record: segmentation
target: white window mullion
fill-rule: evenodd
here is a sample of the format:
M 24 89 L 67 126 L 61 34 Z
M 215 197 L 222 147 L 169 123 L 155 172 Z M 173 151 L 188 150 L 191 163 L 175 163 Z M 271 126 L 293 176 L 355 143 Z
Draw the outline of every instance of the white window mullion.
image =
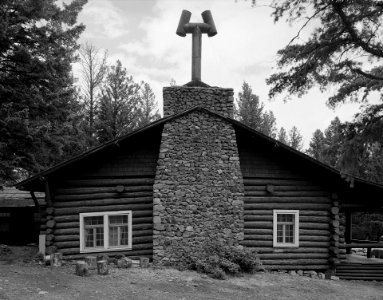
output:
M 83 250 L 85 247 L 85 240 L 84 223 L 84 217 L 80 215 L 80 250 Z
M 121 226 L 118 226 L 117 231 L 117 245 L 120 246 L 121 242 L 120 244 L 121 238 Z
M 300 227 L 299 222 L 299 212 L 298 210 L 295 216 L 296 220 L 295 218 L 295 225 L 294 232 L 296 240 L 297 247 L 298 245 L 299 247 L 299 225 Z
M 129 248 L 132 248 L 132 214 L 131 212 L 128 216 L 128 225 L 129 223 L 128 227 L 129 233 L 128 239 L 129 237 Z
M 96 239 L 97 241 L 97 230 L 94 228 L 90 228 L 90 230 L 92 238 L 92 245 L 95 249 L 97 244 L 97 243 Z
M 109 219 L 107 214 L 105 214 L 104 217 L 104 248 L 107 249 L 109 248 Z

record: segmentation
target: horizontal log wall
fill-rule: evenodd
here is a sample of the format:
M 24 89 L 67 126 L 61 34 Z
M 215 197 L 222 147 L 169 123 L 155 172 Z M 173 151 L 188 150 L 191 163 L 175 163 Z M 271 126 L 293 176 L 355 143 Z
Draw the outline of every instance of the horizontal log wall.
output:
M 132 250 L 107 251 L 103 253 L 113 256 L 119 254 L 124 254 L 131 257 L 143 256 L 152 258 L 153 248 L 153 187 L 155 171 L 158 157 L 161 132 L 158 131 L 126 145 L 122 143 L 99 157 L 90 160 L 66 171 L 63 175 L 51 180 L 53 204 L 47 219 L 47 246 L 63 254 L 65 259 L 78 259 L 90 254 L 88 253 L 80 253 L 80 226 L 79 213 L 132 210 Z M 94 255 L 101 254 L 94 251 Z
M 277 182 L 273 180 L 273 195 L 265 196 L 266 190 L 266 186 L 264 180 L 257 181 L 255 178 L 244 178 L 245 187 L 244 236 L 243 245 L 257 250 L 264 265 L 270 269 L 327 269 L 328 265 L 330 240 L 330 215 L 331 201 L 329 197 L 328 192 L 319 186 L 311 185 L 305 180 L 298 181 L 289 179 L 281 179 Z M 299 210 L 299 248 L 273 248 L 273 209 Z M 259 190 L 259 196 L 255 196 L 255 190 Z M 301 185 L 302 190 L 298 189 Z
M 125 187 L 128 191 L 120 193 L 112 190 L 117 188 L 112 186 L 113 180 L 103 179 L 103 186 L 98 189 L 108 190 L 108 193 L 100 193 L 92 192 L 88 186 L 81 188 L 61 188 L 56 190 L 53 203 L 54 212 L 53 221 L 56 223 L 52 229 L 52 238 L 51 243 L 59 252 L 63 253 L 65 258 L 73 259 L 82 257 L 88 254 L 80 254 L 80 250 L 79 213 L 111 211 L 132 210 L 132 250 L 124 251 L 115 251 L 105 252 L 109 255 L 124 254 L 127 256 L 141 256 L 152 257 L 153 225 L 152 226 L 153 178 L 143 178 L 140 180 L 135 180 L 135 186 L 130 185 Z
M 266 149 L 264 145 L 254 143 L 240 134 L 237 135 L 242 173 L 244 177 L 245 196 L 244 201 L 245 205 L 244 216 L 244 240 L 241 245 L 257 250 L 264 265 L 269 269 L 278 269 L 325 270 L 329 266 L 331 235 L 331 208 L 332 204 L 330 190 L 316 179 L 314 175 L 306 172 L 299 163 L 290 160 L 274 149 Z M 273 213 L 274 209 L 293 210 L 299 210 L 299 248 L 281 248 L 273 247 Z

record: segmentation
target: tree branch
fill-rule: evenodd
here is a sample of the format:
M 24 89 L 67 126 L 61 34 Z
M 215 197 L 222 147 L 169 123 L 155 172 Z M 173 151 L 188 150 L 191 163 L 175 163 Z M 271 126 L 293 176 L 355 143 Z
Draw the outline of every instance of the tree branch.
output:
M 326 9 L 330 4 L 327 4 L 327 5 L 315 12 L 314 14 L 307 18 L 306 22 L 302 25 L 298 32 L 290 41 L 287 46 L 291 45 L 291 44 L 295 39 L 299 37 L 301 32 L 308 24 L 308 23 L 322 11 Z
M 383 51 L 374 48 L 364 41 L 359 37 L 357 32 L 350 21 L 349 21 L 348 17 L 344 12 L 342 9 L 342 3 L 341 3 L 337 1 L 332 1 L 331 3 L 333 7 L 335 12 L 337 13 L 341 20 L 346 30 L 350 35 L 354 43 L 360 47 L 367 52 L 371 54 L 379 57 L 383 57 Z
M 369 73 L 366 72 L 359 68 L 356 68 L 351 65 L 351 63 L 347 63 L 347 65 L 351 71 L 363 76 L 366 78 L 373 80 L 376 80 L 383 81 L 383 77 L 379 76 Z

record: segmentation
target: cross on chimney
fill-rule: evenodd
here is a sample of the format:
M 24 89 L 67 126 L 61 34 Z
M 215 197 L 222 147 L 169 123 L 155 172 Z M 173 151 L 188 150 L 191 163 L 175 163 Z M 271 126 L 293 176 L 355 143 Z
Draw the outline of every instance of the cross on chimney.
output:
M 192 81 L 186 84 L 186 86 L 198 86 L 207 87 L 209 86 L 201 81 L 201 57 L 202 35 L 204 33 L 211 37 L 217 34 L 217 32 L 211 12 L 208 10 L 204 11 L 201 15 L 204 22 L 202 23 L 190 23 L 191 12 L 183 9 L 180 19 L 176 34 L 180 36 L 184 37 L 188 34 L 192 33 Z

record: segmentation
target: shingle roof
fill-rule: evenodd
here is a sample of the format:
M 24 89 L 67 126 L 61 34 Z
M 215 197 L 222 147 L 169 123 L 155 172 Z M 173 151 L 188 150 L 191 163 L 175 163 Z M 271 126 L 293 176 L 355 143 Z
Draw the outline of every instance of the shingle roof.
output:
M 261 139 L 267 143 L 300 157 L 308 162 L 313 164 L 319 167 L 333 175 L 341 177 L 342 175 L 338 170 L 311 157 L 301 152 L 296 150 L 289 146 L 254 129 L 249 127 L 242 123 L 231 118 L 223 116 L 200 106 L 196 106 L 174 115 L 166 117 L 149 124 L 148 125 L 123 136 L 112 140 L 102 145 L 96 147 L 73 158 L 58 164 L 23 181 L 17 184 L 16 187 L 23 190 L 37 190 L 32 188 L 39 183 L 42 178 L 49 176 L 60 170 L 85 158 L 91 156 L 130 138 L 138 135 L 151 129 L 162 125 L 170 121 L 195 111 L 202 111 L 220 118 L 230 123 L 234 126 L 243 130 L 254 137 Z M 358 178 L 354 178 L 354 181 L 366 187 L 368 186 L 383 191 L 383 185 L 371 182 Z
M 34 202 L 29 192 L 16 189 L 15 187 L 2 187 L 4 188 L 0 190 L 0 207 L 31 207 L 35 206 Z M 44 198 L 45 194 L 40 192 L 36 192 L 35 195 L 40 205 L 43 205 L 45 202 Z

